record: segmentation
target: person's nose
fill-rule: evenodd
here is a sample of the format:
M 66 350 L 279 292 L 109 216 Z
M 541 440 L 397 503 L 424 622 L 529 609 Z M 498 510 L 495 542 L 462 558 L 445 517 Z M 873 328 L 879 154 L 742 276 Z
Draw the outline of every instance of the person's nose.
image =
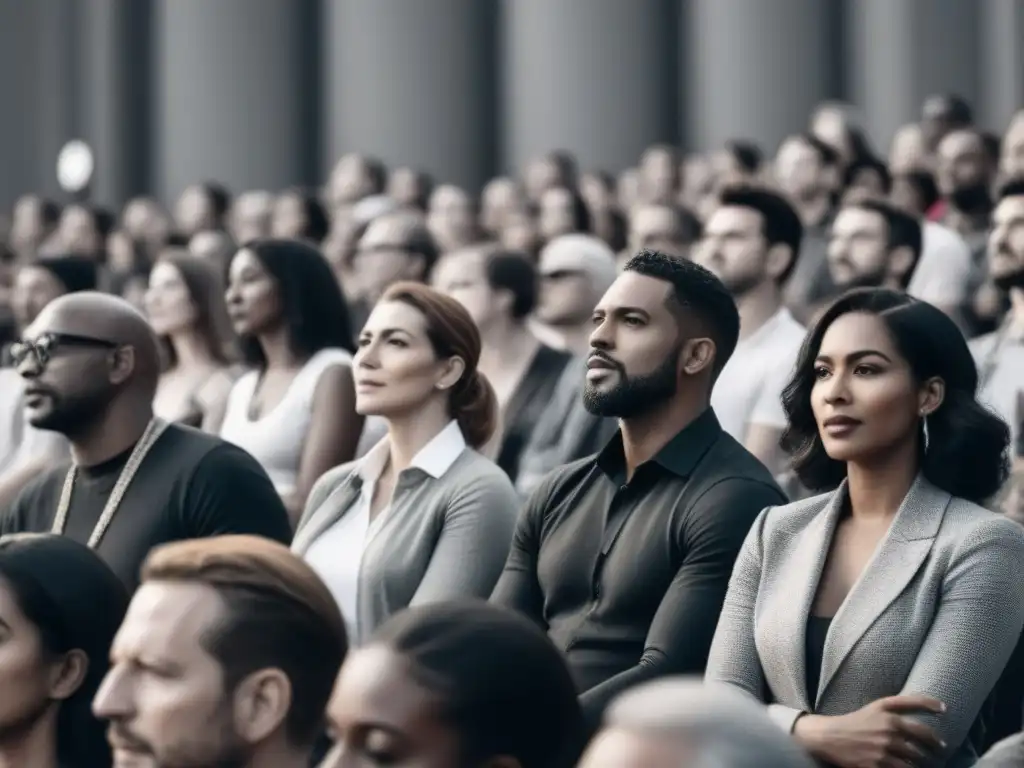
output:
M 354 357 L 354 362 L 356 367 L 369 370 L 373 370 L 380 367 L 379 354 L 379 350 L 375 341 L 371 341 L 363 346 L 359 346 Z
M 842 372 L 837 372 L 832 374 L 829 378 L 823 381 L 819 381 L 818 386 L 824 389 L 823 396 L 824 402 L 829 405 L 840 405 L 849 403 L 851 398 L 848 378 Z
M 130 682 L 125 674 L 122 674 L 118 668 L 114 667 L 107 674 L 100 686 L 92 703 L 92 708 L 94 716 L 100 719 L 111 720 L 125 719 L 133 714 L 133 705 Z
M 31 352 L 25 355 L 23 359 L 17 363 L 16 368 L 17 373 L 24 379 L 29 380 L 33 380 L 37 378 L 42 374 L 44 366 L 40 362 L 35 352 Z
M 596 324 L 589 338 L 590 348 L 606 351 L 614 348 L 614 330 L 610 321 L 606 318 L 596 321 Z

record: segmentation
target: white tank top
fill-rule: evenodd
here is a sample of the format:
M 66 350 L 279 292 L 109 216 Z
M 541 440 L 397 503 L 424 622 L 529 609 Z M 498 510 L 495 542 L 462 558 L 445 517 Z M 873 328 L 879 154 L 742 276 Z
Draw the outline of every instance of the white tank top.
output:
M 319 351 L 304 365 L 288 388 L 283 399 L 268 412 L 254 421 L 249 418 L 250 407 L 259 379 L 259 371 L 249 371 L 237 380 L 230 393 L 220 435 L 224 439 L 241 447 L 257 459 L 269 476 L 278 492 L 283 496 L 295 492 L 300 461 L 312 418 L 312 405 L 317 384 L 324 371 L 335 365 L 351 366 L 352 356 L 343 349 L 330 348 Z

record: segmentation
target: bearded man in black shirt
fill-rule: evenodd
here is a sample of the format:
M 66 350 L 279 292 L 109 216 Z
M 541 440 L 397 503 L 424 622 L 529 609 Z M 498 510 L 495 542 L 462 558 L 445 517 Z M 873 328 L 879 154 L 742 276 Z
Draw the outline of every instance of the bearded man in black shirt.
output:
M 754 520 L 763 508 L 787 502 L 766 468 L 721 428 L 709 404 L 712 385 L 738 343 L 739 315 L 727 288 L 712 273 L 693 263 L 646 250 L 633 257 L 594 310 L 583 402 L 593 414 L 620 418 L 620 430 L 599 454 L 556 470 L 536 490 L 521 515 L 506 566 L 490 600 L 533 617 L 565 653 L 577 683 L 588 724 L 595 729 L 606 704 L 624 689 L 659 676 L 703 673 L 736 556 Z
M 0 516 L 0 533 L 49 531 L 64 534 L 95 549 L 131 590 L 135 590 L 142 561 L 152 547 L 165 542 L 234 533 L 252 533 L 287 543 L 292 535 L 283 504 L 262 468 L 249 454 L 211 435 L 153 418 L 152 403 L 160 370 L 159 348 L 154 334 L 143 316 L 122 299 L 92 291 L 67 295 L 49 304 L 12 348 L 13 361 L 26 382 L 25 403 L 31 425 L 64 434 L 71 444 L 72 464 L 52 468 L 30 484 Z

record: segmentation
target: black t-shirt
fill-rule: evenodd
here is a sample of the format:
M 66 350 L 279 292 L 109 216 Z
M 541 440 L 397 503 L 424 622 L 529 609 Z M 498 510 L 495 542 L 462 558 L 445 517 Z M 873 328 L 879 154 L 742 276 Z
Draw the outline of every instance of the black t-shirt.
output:
M 247 452 L 216 437 L 173 423 L 164 431 L 141 464 L 96 551 L 132 591 L 137 587 L 140 567 L 151 547 L 171 541 L 227 534 L 256 534 L 288 544 L 292 532 L 285 507 L 263 468 Z M 64 534 L 86 544 L 130 454 L 130 450 L 102 464 L 78 470 Z M 51 530 L 68 468 L 68 464 L 51 469 L 29 485 L 0 516 L 0 534 L 19 532 L 45 532 Z

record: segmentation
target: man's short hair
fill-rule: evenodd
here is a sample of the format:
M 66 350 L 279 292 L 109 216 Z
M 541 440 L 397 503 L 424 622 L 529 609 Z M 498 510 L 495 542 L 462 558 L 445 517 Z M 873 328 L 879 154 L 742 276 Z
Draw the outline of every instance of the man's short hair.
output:
M 740 320 L 735 302 L 725 285 L 710 271 L 691 261 L 673 257 L 658 251 L 643 249 L 629 259 L 623 269 L 624 272 L 632 272 L 668 282 L 672 285 L 671 299 L 680 309 L 690 312 L 706 325 L 716 346 L 713 377 L 717 377 L 735 350 L 739 338 Z
M 679 740 L 693 757 L 687 765 L 720 768 L 811 768 L 814 764 L 801 748 L 770 719 L 762 705 L 736 690 L 721 684 L 705 684 L 699 678 L 662 678 L 634 688 L 612 702 L 605 716 L 605 726 L 641 735 Z
M 888 234 L 887 247 L 889 251 L 904 247 L 909 248 L 913 255 L 913 263 L 911 267 L 903 278 L 903 289 L 908 284 L 919 262 L 923 246 L 923 227 L 917 219 L 889 203 L 879 200 L 867 199 L 852 203 L 847 207 L 873 212 L 881 216 L 885 222 Z
M 796 134 L 795 138 L 809 146 L 816 152 L 822 165 L 826 167 L 833 167 L 839 165 L 841 158 L 838 152 L 832 147 L 817 137 L 810 133 Z
M 1024 179 L 1013 179 L 1000 186 L 997 195 L 997 199 L 1001 201 L 1007 198 L 1014 197 L 1024 196 Z
M 769 190 L 751 186 L 738 186 L 725 189 L 720 196 L 720 203 L 723 205 L 747 208 L 757 211 L 762 219 L 762 230 L 769 247 L 781 244 L 789 247 L 792 255 L 786 270 L 778 277 L 778 282 L 782 283 L 786 281 L 795 267 L 800 253 L 804 230 L 801 220 L 795 210 L 783 196 Z
M 763 152 L 758 145 L 750 141 L 733 139 L 725 142 L 725 148 L 742 170 L 749 174 L 755 174 L 759 172 L 763 163 Z
M 857 159 L 849 165 L 844 173 L 843 188 L 851 186 L 862 172 L 872 172 L 878 175 L 882 183 L 882 191 L 886 196 L 891 192 L 892 184 L 892 176 L 886 163 L 871 154 Z
M 232 535 L 170 543 L 153 549 L 142 566 L 142 582 L 165 581 L 204 584 L 213 588 L 223 600 L 227 616 L 204 636 L 204 647 L 222 665 L 227 692 L 231 691 L 247 676 L 260 669 L 275 668 L 284 671 L 292 686 L 292 700 L 286 723 L 288 737 L 297 745 L 310 745 L 322 730 L 326 705 L 348 646 L 344 622 L 331 592 L 310 567 L 281 544 L 257 536 Z

